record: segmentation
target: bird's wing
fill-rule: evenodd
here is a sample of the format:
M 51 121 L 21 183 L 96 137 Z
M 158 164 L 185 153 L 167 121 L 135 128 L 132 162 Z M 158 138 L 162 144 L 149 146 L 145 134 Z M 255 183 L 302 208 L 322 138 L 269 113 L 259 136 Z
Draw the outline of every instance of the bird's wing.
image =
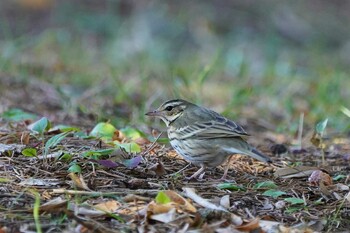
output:
M 181 139 L 185 139 L 194 136 L 199 139 L 218 138 L 241 137 L 246 137 L 250 135 L 238 124 L 230 120 L 229 120 L 214 112 L 215 114 L 211 120 L 196 122 L 181 128 L 176 129 L 177 138 Z

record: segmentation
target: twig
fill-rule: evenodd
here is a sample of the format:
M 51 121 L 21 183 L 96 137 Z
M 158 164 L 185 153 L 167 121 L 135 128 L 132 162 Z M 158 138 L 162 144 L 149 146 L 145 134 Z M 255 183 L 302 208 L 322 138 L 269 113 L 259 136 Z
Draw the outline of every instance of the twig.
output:
M 298 136 L 298 150 L 301 150 L 302 148 L 302 141 L 303 125 L 304 118 L 304 114 L 303 111 L 300 115 L 299 121 Z
M 159 134 L 155 139 L 155 140 L 146 151 L 145 151 L 141 154 L 144 155 L 148 153 L 148 152 L 154 148 L 155 144 L 160 137 L 163 133 L 164 132 L 160 132 Z
M 126 189 L 122 189 L 121 191 L 109 192 L 104 192 L 90 191 L 74 190 L 58 189 L 54 189 L 50 192 L 53 194 L 61 194 L 80 195 L 92 195 L 96 196 L 98 195 L 102 196 L 117 195 L 137 194 L 139 195 L 144 194 L 148 194 L 155 195 L 160 191 L 157 189 L 149 189 L 151 190 L 143 189 L 134 190 Z

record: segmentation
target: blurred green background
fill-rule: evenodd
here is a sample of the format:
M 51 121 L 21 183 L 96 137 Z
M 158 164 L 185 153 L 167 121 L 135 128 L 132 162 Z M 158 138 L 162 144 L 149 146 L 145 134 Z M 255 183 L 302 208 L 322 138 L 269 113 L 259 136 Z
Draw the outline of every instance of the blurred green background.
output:
M 184 98 L 204 105 L 235 119 L 250 119 L 262 121 L 272 129 L 281 132 L 296 132 L 300 114 L 304 112 L 306 125 L 312 127 L 319 121 L 329 117 L 331 127 L 340 132 L 349 132 L 349 118 L 340 111 L 341 105 L 350 108 L 350 80 L 349 76 L 350 56 L 350 1 L 298 0 L 294 1 L 208 0 L 195 1 L 133 0 L 1 0 L 0 5 L 0 90 L 2 94 L 1 111 L 15 106 L 41 114 L 52 112 L 77 117 L 89 115 L 95 121 L 110 119 L 116 126 L 135 125 L 145 122 L 144 112 L 155 107 L 169 98 Z M 69 118 L 59 118 L 60 122 Z

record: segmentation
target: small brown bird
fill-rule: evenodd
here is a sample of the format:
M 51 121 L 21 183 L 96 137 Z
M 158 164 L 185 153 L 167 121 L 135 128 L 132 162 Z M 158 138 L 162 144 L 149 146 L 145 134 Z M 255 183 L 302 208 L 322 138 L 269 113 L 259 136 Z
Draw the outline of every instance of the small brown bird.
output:
M 271 159 L 257 150 L 246 142 L 245 138 L 249 136 L 243 128 L 238 124 L 209 109 L 202 107 L 181 99 L 170 100 L 162 104 L 157 110 L 146 113 L 145 115 L 157 117 L 163 120 L 168 128 L 167 129 L 169 139 L 172 146 L 184 159 L 200 167 L 200 169 L 192 175 L 189 179 L 195 178 L 203 172 L 206 167 L 215 167 L 220 165 L 226 161 L 228 157 L 234 154 L 241 154 L 250 156 L 263 162 L 271 162 Z M 222 179 L 225 179 L 228 169 L 227 165 Z

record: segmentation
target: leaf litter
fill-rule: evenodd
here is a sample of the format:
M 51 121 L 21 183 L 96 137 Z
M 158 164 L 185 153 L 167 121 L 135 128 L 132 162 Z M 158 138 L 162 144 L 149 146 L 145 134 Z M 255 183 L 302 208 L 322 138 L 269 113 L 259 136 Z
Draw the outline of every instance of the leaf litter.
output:
M 85 119 L 82 130 L 74 126 L 64 126 L 70 130 L 65 131 L 52 124 L 52 129 L 48 129 L 49 122 L 42 120 L 40 125 L 36 127 L 38 135 L 30 131 L 27 126 L 34 122 L 34 114 L 16 110 L 7 114 L 19 121 L 8 123 L 9 118 L 0 121 L 0 232 L 13 232 L 38 231 L 34 219 L 35 203 L 39 204 L 39 221 L 43 232 L 165 232 L 169 231 L 176 232 L 196 231 L 209 232 L 295 232 L 336 231 L 347 230 L 350 225 L 350 194 L 349 190 L 350 178 L 350 167 L 346 155 L 350 154 L 349 138 L 340 136 L 322 139 L 318 145 L 312 145 L 316 141 L 303 142 L 303 147 L 296 150 L 287 145 L 293 144 L 293 139 L 280 134 L 258 132 L 253 142 L 265 153 L 273 157 L 274 165 L 267 165 L 237 154 L 230 162 L 230 171 L 226 181 L 219 181 L 223 171 L 222 166 L 207 171 L 202 180 L 185 180 L 196 168 L 185 161 L 166 145 L 152 142 L 155 138 L 146 138 L 152 132 L 145 134 L 133 129 L 120 130 L 113 128 L 113 133 L 90 135 L 85 133 L 94 126 Z M 111 137 L 111 142 L 98 136 Z M 14 114 L 22 114 L 27 120 Z M 123 147 L 117 146 L 125 143 L 129 146 Z M 321 161 L 325 157 L 326 165 Z M 56 119 L 49 116 L 45 119 Z M 34 192 L 39 195 L 37 200 Z
M 2 210 L 0 223 L 5 232 L 17 231 L 19 227 L 34 230 L 32 210 L 35 198 L 29 190 L 36 190 L 40 196 L 40 215 L 41 227 L 46 231 L 58 232 L 70 228 L 72 224 L 91 232 L 99 228 L 99 232 L 125 230 L 145 232 L 163 232 L 171 230 L 178 232 L 196 229 L 218 232 L 232 231 L 241 232 L 254 230 L 284 232 L 294 229 L 298 232 L 310 232 L 324 229 L 332 220 L 333 227 L 345 227 L 347 223 L 345 219 L 349 218 L 349 165 L 331 166 L 333 158 L 329 160 L 328 170 L 315 166 L 288 167 L 278 160 L 288 161 L 288 158 L 276 158 L 276 165 L 269 166 L 237 154 L 230 165 L 231 171 L 226 181 L 219 181 L 223 168 L 216 168 L 206 173 L 203 181 L 187 181 L 183 178 L 191 174 L 193 166 L 183 170 L 187 163 L 168 147 L 160 144 L 141 144 L 141 153 L 120 151 L 116 153 L 111 144 L 103 143 L 97 138 L 79 138 L 70 133 L 61 138 L 62 133 L 58 131 L 56 135 L 43 134 L 44 140 L 31 135 L 27 145 L 20 144 L 20 139 L 14 137 L 11 144 L 3 144 L 0 159 L 0 170 L 2 197 L 0 203 Z M 72 155 L 69 161 L 73 162 L 81 167 L 81 173 L 69 173 L 70 163 L 60 158 L 65 152 Z M 50 148 L 51 153 L 61 152 L 56 156 L 39 157 L 46 151 L 45 143 L 58 135 L 59 139 Z M 23 156 L 21 152 L 26 148 L 35 148 L 39 156 L 29 157 Z M 24 124 L 18 124 L 14 132 L 26 131 Z M 267 190 L 278 190 L 282 195 L 277 194 L 265 195 Z M 52 218 L 63 219 L 61 223 L 49 224 Z M 156 199 L 158 195 L 165 195 L 165 203 Z M 315 224 L 307 225 L 316 221 L 319 229 L 313 228 Z M 341 174 L 336 182 L 331 178 Z M 99 223 L 91 226 L 91 221 Z M 97 160 L 89 158 L 96 155 Z M 301 221 L 306 224 L 297 226 Z M 298 157 L 303 160 L 303 153 Z M 116 162 L 117 166 L 110 166 Z

